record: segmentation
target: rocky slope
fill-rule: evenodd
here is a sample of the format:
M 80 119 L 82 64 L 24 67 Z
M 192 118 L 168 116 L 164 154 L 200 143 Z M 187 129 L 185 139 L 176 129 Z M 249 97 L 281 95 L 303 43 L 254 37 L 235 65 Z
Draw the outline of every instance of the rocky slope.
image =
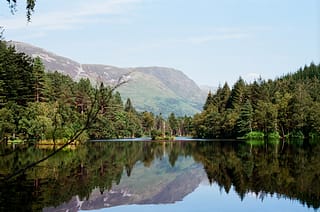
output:
M 8 45 L 14 45 L 18 51 L 23 52 L 33 57 L 40 57 L 45 65 L 47 72 L 57 71 L 68 75 L 75 80 L 82 78 L 89 78 L 92 83 L 95 84 L 102 82 L 107 85 L 113 85 L 122 75 L 129 74 L 129 82 L 118 89 L 124 101 L 129 97 L 138 111 L 150 111 L 156 114 L 162 113 L 165 116 L 173 112 L 179 116 L 188 115 L 192 115 L 200 111 L 205 100 L 207 93 L 200 89 L 199 86 L 182 72 L 171 68 L 159 67 L 148 67 L 126 68 L 122 68 L 106 65 L 82 64 L 68 58 L 57 55 L 46 50 L 26 43 L 10 41 Z
M 179 157 L 174 167 L 170 166 L 168 157 L 166 155 L 165 157 L 154 162 L 151 167 L 147 168 L 141 163 L 136 164 L 132 174 L 129 178 L 124 171 L 123 175 L 119 184 L 114 184 L 111 190 L 102 192 L 99 188 L 94 189 L 87 199 L 82 200 L 77 196 L 73 197 L 70 201 L 62 204 L 56 207 L 47 207 L 42 210 L 46 212 L 61 211 L 95 210 L 117 206 L 132 205 L 145 205 L 168 204 L 173 204 L 184 199 L 188 195 L 194 191 L 201 183 L 207 181 L 207 177 L 202 165 L 195 163 L 191 157 Z

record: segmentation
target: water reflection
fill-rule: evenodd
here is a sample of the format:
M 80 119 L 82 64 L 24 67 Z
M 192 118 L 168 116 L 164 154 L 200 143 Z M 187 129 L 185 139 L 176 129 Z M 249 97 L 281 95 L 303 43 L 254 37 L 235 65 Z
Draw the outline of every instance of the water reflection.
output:
M 174 203 L 183 199 L 197 188 L 201 182 L 207 182 L 217 186 L 228 194 L 235 192 L 241 201 L 247 196 L 258 196 L 261 200 L 272 195 L 290 200 L 297 200 L 303 205 L 313 208 L 319 208 L 320 202 L 320 145 L 291 145 L 279 143 L 264 143 L 260 145 L 253 143 L 248 144 L 231 142 L 194 141 L 174 142 L 101 142 L 89 143 L 85 146 L 73 150 L 69 149 L 60 153 L 39 166 L 29 170 L 17 180 L 0 183 L 1 188 L 0 197 L 0 211 L 55 211 L 59 209 L 67 209 L 71 211 L 102 208 L 132 204 L 145 204 Z M 33 161 L 42 157 L 52 151 L 31 147 L 22 147 L 13 151 L 7 147 L 1 147 L 0 177 L 6 176 L 29 161 Z
M 177 166 L 172 168 L 168 161 L 168 157 L 163 157 L 162 160 L 155 160 L 150 167 L 146 169 L 143 163 L 138 162 L 135 166 L 129 178 L 125 173 L 118 184 L 113 185 L 111 189 L 103 191 L 99 188 L 94 189 L 87 200 L 81 201 L 76 197 L 67 203 L 56 208 L 47 208 L 43 211 L 70 210 L 71 207 L 76 206 L 82 210 L 90 210 L 123 205 L 140 204 L 168 204 L 180 201 L 188 194 L 194 191 L 206 177 L 200 164 L 196 164 L 190 157 L 185 158 L 179 157 L 176 162 Z

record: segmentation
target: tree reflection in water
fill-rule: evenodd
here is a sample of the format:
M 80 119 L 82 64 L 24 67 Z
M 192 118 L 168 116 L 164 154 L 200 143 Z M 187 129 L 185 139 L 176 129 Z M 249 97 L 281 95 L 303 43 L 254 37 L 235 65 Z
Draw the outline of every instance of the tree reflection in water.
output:
M 77 195 L 78 201 L 88 198 L 93 190 L 99 189 L 101 193 L 110 190 L 114 185 L 119 184 L 124 173 L 129 179 L 138 163 L 149 169 L 158 169 L 158 175 L 162 178 L 177 178 L 174 172 L 183 170 L 188 172 L 188 177 L 192 178 L 196 171 L 192 172 L 189 170 L 200 168 L 193 163 L 202 164 L 210 183 L 216 183 L 228 193 L 232 186 L 242 200 L 249 193 L 255 193 L 262 199 L 267 194 L 299 200 L 303 204 L 317 209 L 320 205 L 320 145 L 277 143 L 263 143 L 259 145 L 221 141 L 222 142 L 202 141 L 177 141 L 173 142 L 100 142 L 88 143 L 73 150 L 67 149 L 23 174 L 16 179 L 0 183 L 0 211 L 39 211 L 46 207 L 55 207 L 70 200 Z M 0 177 L 3 178 L 29 162 L 34 161 L 50 153 L 52 150 L 33 147 L 19 147 L 13 151 L 7 146 L 1 146 Z M 191 158 L 193 162 L 181 167 L 176 166 L 177 160 L 182 157 Z M 178 181 L 172 181 L 176 187 L 183 187 L 188 185 L 181 183 L 186 177 L 180 177 Z M 166 158 L 169 164 L 165 167 L 159 163 L 156 167 L 152 165 Z

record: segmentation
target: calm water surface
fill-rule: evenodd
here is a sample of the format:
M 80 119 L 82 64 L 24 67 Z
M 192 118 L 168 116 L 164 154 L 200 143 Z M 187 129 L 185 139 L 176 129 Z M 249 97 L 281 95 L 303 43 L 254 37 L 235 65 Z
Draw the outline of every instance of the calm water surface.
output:
M 216 141 L 180 141 L 170 142 L 118 141 L 104 142 L 89 142 L 83 146 L 63 151 L 38 166 L 28 170 L 22 176 L 8 181 L 1 180 L 0 205 L 0 211 L 154 211 L 304 211 L 317 211 L 320 205 L 320 145 L 300 142 L 284 143 L 271 143 Z M 1 150 L 0 173 L 2 179 L 28 163 L 49 154 L 52 150 L 39 147 L 20 147 L 13 149 L 8 146 L 2 146 Z

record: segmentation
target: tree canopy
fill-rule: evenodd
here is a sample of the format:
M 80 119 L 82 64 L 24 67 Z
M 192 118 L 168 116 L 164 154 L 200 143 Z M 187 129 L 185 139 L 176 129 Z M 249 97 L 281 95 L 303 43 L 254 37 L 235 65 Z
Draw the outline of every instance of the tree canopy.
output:
M 194 132 L 196 137 L 204 138 L 229 137 L 241 137 L 253 131 L 260 131 L 265 135 L 278 134 L 282 137 L 307 137 L 319 134 L 320 130 L 320 112 L 319 108 L 320 102 L 320 65 L 311 64 L 300 69 L 295 73 L 286 75 L 278 79 L 265 81 L 266 80 L 259 79 L 248 85 L 241 77 L 236 83 L 230 92 L 229 87 L 226 83 L 222 89 L 220 86 L 215 94 L 209 93 L 202 112 L 194 117 Z
M 5 139 L 14 139 L 17 137 L 24 140 L 40 140 L 57 139 L 68 140 L 83 126 L 93 107 L 96 107 L 95 103 L 95 95 L 98 91 L 100 96 L 98 113 L 91 127 L 85 131 L 81 137 L 81 141 L 90 138 L 98 139 L 101 138 L 123 138 L 147 136 L 151 136 L 152 131 L 159 131 L 166 135 L 185 135 L 191 133 L 191 117 L 177 117 L 173 114 L 167 119 L 161 116 L 156 116 L 148 111 L 140 112 L 136 111 L 130 97 L 124 104 L 119 92 L 114 92 L 110 95 L 112 88 L 101 84 L 98 88 L 94 88 L 89 79 L 81 79 L 77 82 L 73 81 L 70 77 L 57 72 L 45 72 L 45 68 L 40 58 L 32 58 L 25 54 L 17 52 L 14 47 L 8 47 L 4 41 L 0 41 L 0 115 L 0 140 Z

